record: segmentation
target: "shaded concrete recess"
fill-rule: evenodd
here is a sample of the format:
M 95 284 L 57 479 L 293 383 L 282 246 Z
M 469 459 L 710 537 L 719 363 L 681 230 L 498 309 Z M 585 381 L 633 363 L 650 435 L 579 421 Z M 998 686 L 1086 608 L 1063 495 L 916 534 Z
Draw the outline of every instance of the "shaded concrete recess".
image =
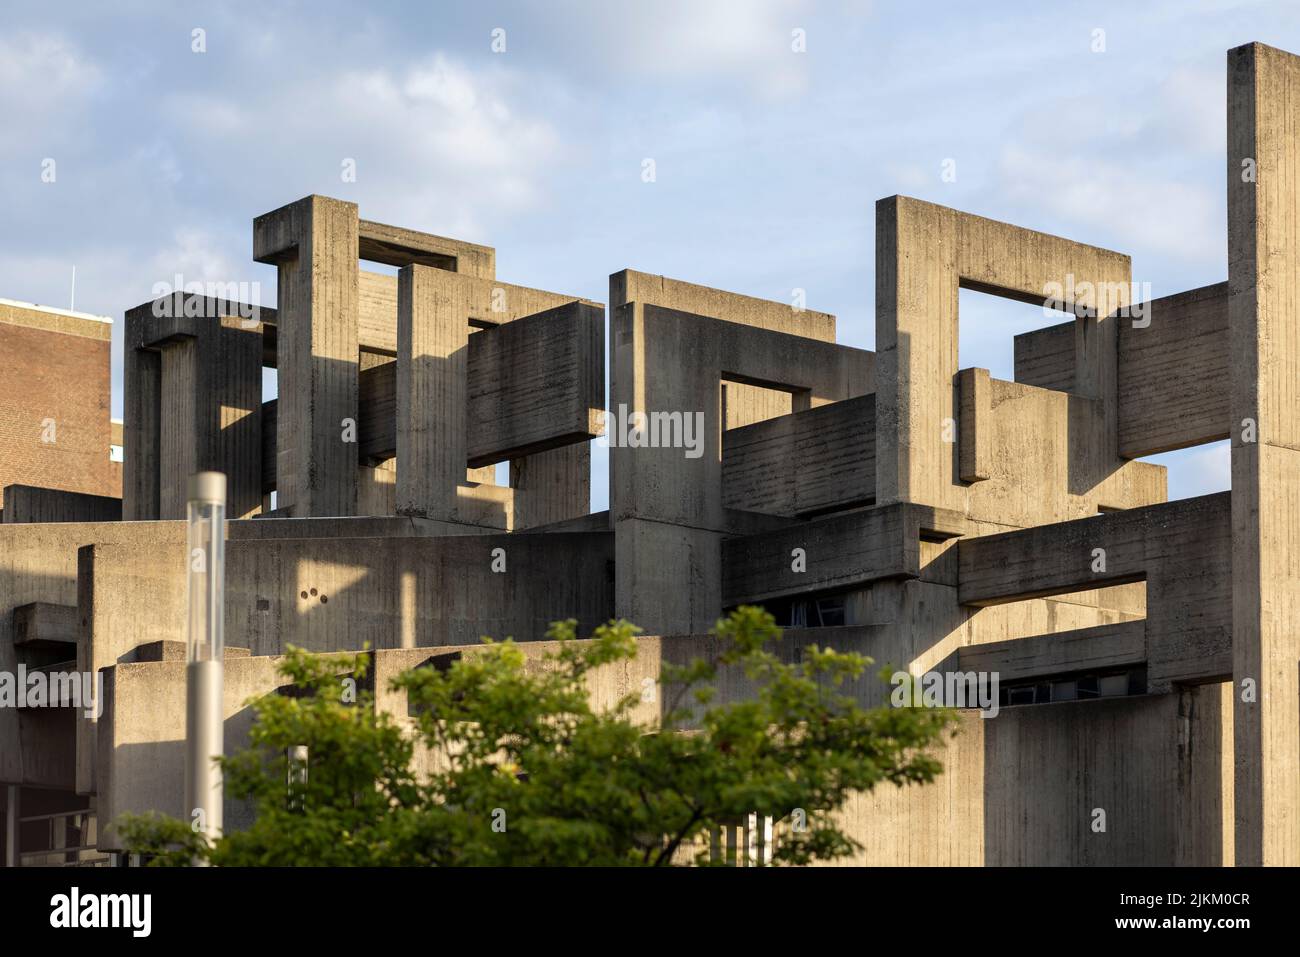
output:
M 407 713 L 385 685 L 394 672 L 471 648 L 482 634 L 517 637 L 537 656 L 549 620 L 629 618 L 646 630 L 636 661 L 592 676 L 591 693 L 604 702 L 707 646 L 715 618 L 738 603 L 763 603 L 788 629 L 782 655 L 814 643 L 859 651 L 899 670 L 996 676 L 996 716 L 963 710 L 963 732 L 943 748 L 944 775 L 932 786 L 857 796 L 843 813 L 867 864 L 1300 864 L 1300 199 L 1300 57 L 1254 43 L 1227 53 L 1227 273 L 1149 302 L 1133 302 L 1130 256 L 899 195 L 876 204 L 876 353 L 837 344 L 835 316 L 625 268 L 609 277 L 608 305 L 499 280 L 493 248 L 362 219 L 355 203 L 311 195 L 254 219 L 252 257 L 277 269 L 276 300 L 260 306 L 182 293 L 126 310 L 123 497 L 118 499 L 28 485 L 7 488 L 0 534 L 0 671 L 60 666 L 103 677 L 99 711 L 0 707 L 0 774 L 10 823 L 65 810 L 80 815 L 80 841 L 71 851 L 10 844 L 7 860 L 98 859 L 116 850 L 112 821 L 124 811 L 182 812 L 184 490 L 189 473 L 212 468 L 228 475 L 226 748 L 247 736 L 250 698 L 279 688 L 276 661 L 290 643 L 329 653 L 372 646 L 381 708 Z M 1073 296 L 1015 343 L 1016 382 L 958 365 L 959 289 L 1033 303 Z M 1165 470 L 1138 458 L 1230 438 L 1232 491 L 1168 503 Z M 604 435 L 610 446 L 609 510 L 590 513 L 590 442 Z M 871 678 L 854 689 L 864 702 L 887 701 L 888 688 Z M 278 397 L 263 401 L 264 369 L 278 370 Z M 725 700 L 748 693 L 737 681 L 720 689 Z

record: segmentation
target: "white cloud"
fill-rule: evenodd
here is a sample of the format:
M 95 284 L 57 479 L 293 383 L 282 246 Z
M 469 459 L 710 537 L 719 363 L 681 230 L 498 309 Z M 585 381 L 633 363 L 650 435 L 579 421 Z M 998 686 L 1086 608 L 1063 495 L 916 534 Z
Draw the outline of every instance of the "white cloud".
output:
M 812 6 L 802 0 L 664 0 L 651 4 L 600 4 L 586 12 L 586 31 L 601 45 L 608 44 L 611 37 L 619 37 L 613 47 L 616 66 L 670 83 L 708 77 L 738 79 L 762 97 L 781 98 L 805 93 L 809 86 L 808 63 L 820 43 L 833 39 L 814 25 Z M 793 33 L 797 28 L 806 31 L 807 54 L 792 51 Z
M 1171 176 L 1156 163 L 1153 168 L 1145 158 L 1112 150 L 1107 155 L 1069 156 L 1046 149 L 1007 145 L 1002 152 L 998 169 L 1006 195 L 1023 206 L 1048 210 L 1052 215 L 1114 235 L 1121 251 L 1132 253 L 1163 253 L 1215 271 L 1223 256 L 1223 229 L 1219 206 L 1210 183 L 1189 182 L 1186 176 Z
M 83 113 L 103 81 L 103 71 L 86 53 L 59 35 L 31 32 L 20 32 L 9 36 L 0 35 L 0 114 L 6 126 L 6 135 L 0 138 L 0 155 L 30 148 L 37 143 L 50 147 L 76 134 L 75 122 Z
M 35 114 L 63 100 L 88 95 L 101 82 L 102 73 L 98 66 L 82 51 L 59 35 L 23 32 L 8 37 L 0 36 L 0 100 L 7 109 L 22 109 Z
M 208 229 L 191 226 L 182 226 L 174 230 L 169 244 L 160 248 L 150 257 L 148 271 L 156 282 L 173 282 L 176 274 L 183 275 L 185 282 L 236 282 L 246 280 L 252 265 L 237 265 L 227 252 L 229 244 L 227 239 L 213 235 Z
M 560 135 L 550 123 L 526 113 L 516 105 L 526 85 L 524 78 L 502 69 L 472 69 L 439 53 L 404 67 L 357 68 L 337 73 L 300 73 L 297 80 L 255 100 L 237 101 L 231 96 L 177 94 L 169 100 L 169 110 L 191 150 L 207 150 L 221 142 L 241 141 L 245 148 L 228 164 L 229 188 L 238 190 L 251 180 L 278 188 L 284 202 L 314 191 L 360 202 L 365 216 L 480 240 L 490 224 L 536 206 L 544 198 L 548 167 L 564 154 Z M 345 159 L 356 160 L 356 183 L 347 183 L 339 176 Z M 247 148 L 266 139 L 266 149 Z
M 1226 148 L 1226 82 L 1223 69 L 1183 67 L 1173 70 L 1161 85 L 1155 110 L 1147 125 L 1145 140 L 1165 143 L 1168 148 L 1186 152 L 1211 153 L 1222 156 Z

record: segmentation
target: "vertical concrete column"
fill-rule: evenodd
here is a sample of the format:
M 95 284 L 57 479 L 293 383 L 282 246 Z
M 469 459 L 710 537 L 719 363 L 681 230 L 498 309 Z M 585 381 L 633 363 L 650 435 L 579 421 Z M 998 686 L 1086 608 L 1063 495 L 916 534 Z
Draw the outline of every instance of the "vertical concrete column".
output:
M 896 196 L 877 202 L 876 247 L 876 499 L 878 506 L 903 501 L 964 510 L 965 501 L 956 485 L 956 402 L 954 378 L 958 370 L 958 292 L 956 215 L 952 210 Z
M 1117 434 L 1118 384 L 1118 323 L 1133 320 L 1116 314 L 1130 305 L 1131 279 L 1127 257 L 1110 256 L 1097 251 L 1097 265 L 1082 276 L 1075 276 L 1075 352 L 1073 393 L 1097 399 L 1102 409 L 1105 431 L 1113 437 Z M 1068 286 L 1068 274 L 1060 280 Z
M 202 377 L 211 381 L 210 387 L 200 380 L 200 386 L 210 397 L 209 420 L 213 423 L 208 434 L 212 443 L 198 470 L 220 471 L 227 476 L 227 518 L 234 519 L 248 517 L 261 510 L 262 443 L 261 438 L 263 327 L 257 322 L 236 317 L 224 317 L 210 325 L 208 337 L 200 340 Z
M 254 223 L 254 259 L 278 266 L 278 355 L 279 388 L 277 442 L 277 507 L 292 509 L 294 518 L 355 514 L 357 498 L 358 458 L 356 441 L 349 441 L 348 424 L 355 430 L 358 413 L 359 218 L 356 204 L 314 195 L 257 218 Z
M 959 371 L 960 412 L 959 435 L 959 449 L 960 477 L 964 482 L 986 481 L 992 474 L 992 404 L 990 375 L 987 369 L 972 368 Z
M 702 633 L 712 625 L 721 611 L 721 540 L 724 517 L 721 492 L 720 342 L 690 316 L 632 302 L 616 308 L 611 317 L 610 512 L 615 534 L 616 612 L 652 634 Z M 689 459 L 681 448 L 639 446 L 631 442 L 635 415 L 658 413 L 704 414 L 702 455 Z
M 199 470 L 200 450 L 206 442 L 206 433 L 209 427 L 199 407 L 204 403 L 199 394 L 198 343 L 193 337 L 184 337 L 166 346 L 161 354 L 162 370 L 159 456 L 159 512 L 156 517 L 166 520 L 183 519 L 186 509 L 186 485 L 189 476 Z
M 246 518 L 261 508 L 261 382 L 262 340 L 260 323 L 245 329 L 245 320 L 235 317 L 206 316 L 189 321 L 194 334 L 174 338 L 160 347 L 162 365 L 158 455 L 159 507 L 155 519 L 178 520 L 186 516 L 185 488 L 190 476 L 198 471 L 215 470 L 228 476 L 230 518 Z
M 128 340 L 125 352 L 124 399 L 123 519 L 129 521 L 157 520 L 159 513 L 159 461 L 161 384 L 162 378 L 161 357 L 157 352 L 133 346 Z
M 1232 599 L 1235 763 L 1236 863 L 1259 865 L 1300 865 L 1300 547 L 1300 282 L 1300 83 L 1300 57 L 1252 43 L 1228 52 L 1228 149 L 1229 313 L 1232 389 Z
M 1089 407 L 1077 403 L 1071 411 L 1070 432 L 1075 465 L 1084 467 L 1073 484 L 1086 489 L 1113 471 L 1118 453 L 1118 349 L 1119 323 L 1134 320 L 1114 314 L 1129 307 L 1131 281 L 1127 274 L 1122 279 L 1109 275 L 1104 268 L 1086 277 L 1091 294 L 1075 307 L 1085 306 L 1088 314 L 1075 316 L 1075 349 L 1073 394 L 1096 400 Z M 1111 267 L 1118 274 L 1118 265 Z
M 440 278 L 441 271 L 429 266 L 408 265 L 398 273 L 398 307 L 396 423 L 397 474 L 396 513 L 449 521 L 456 519 L 458 488 L 467 475 L 468 318 L 457 309 Z

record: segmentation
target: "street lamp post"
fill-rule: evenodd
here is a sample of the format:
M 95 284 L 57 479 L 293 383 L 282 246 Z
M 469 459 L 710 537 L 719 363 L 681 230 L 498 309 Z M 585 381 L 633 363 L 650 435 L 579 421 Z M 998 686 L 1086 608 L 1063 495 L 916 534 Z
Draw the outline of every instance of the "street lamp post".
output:
M 218 472 L 200 472 L 190 477 L 188 487 L 187 619 L 186 748 L 185 797 L 192 828 L 214 841 L 222 832 L 223 781 L 217 761 L 223 754 L 224 550 L 225 526 L 226 476 Z

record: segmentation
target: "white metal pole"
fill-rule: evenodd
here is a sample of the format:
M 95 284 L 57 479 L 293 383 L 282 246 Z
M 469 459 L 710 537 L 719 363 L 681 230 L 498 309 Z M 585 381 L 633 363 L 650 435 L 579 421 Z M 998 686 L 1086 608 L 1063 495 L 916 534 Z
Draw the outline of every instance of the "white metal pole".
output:
M 224 555 L 226 476 L 219 472 L 201 472 L 190 477 L 188 490 L 187 649 L 186 775 L 185 782 L 186 805 L 193 828 L 214 841 L 222 832 L 223 781 L 217 759 L 223 755 Z

